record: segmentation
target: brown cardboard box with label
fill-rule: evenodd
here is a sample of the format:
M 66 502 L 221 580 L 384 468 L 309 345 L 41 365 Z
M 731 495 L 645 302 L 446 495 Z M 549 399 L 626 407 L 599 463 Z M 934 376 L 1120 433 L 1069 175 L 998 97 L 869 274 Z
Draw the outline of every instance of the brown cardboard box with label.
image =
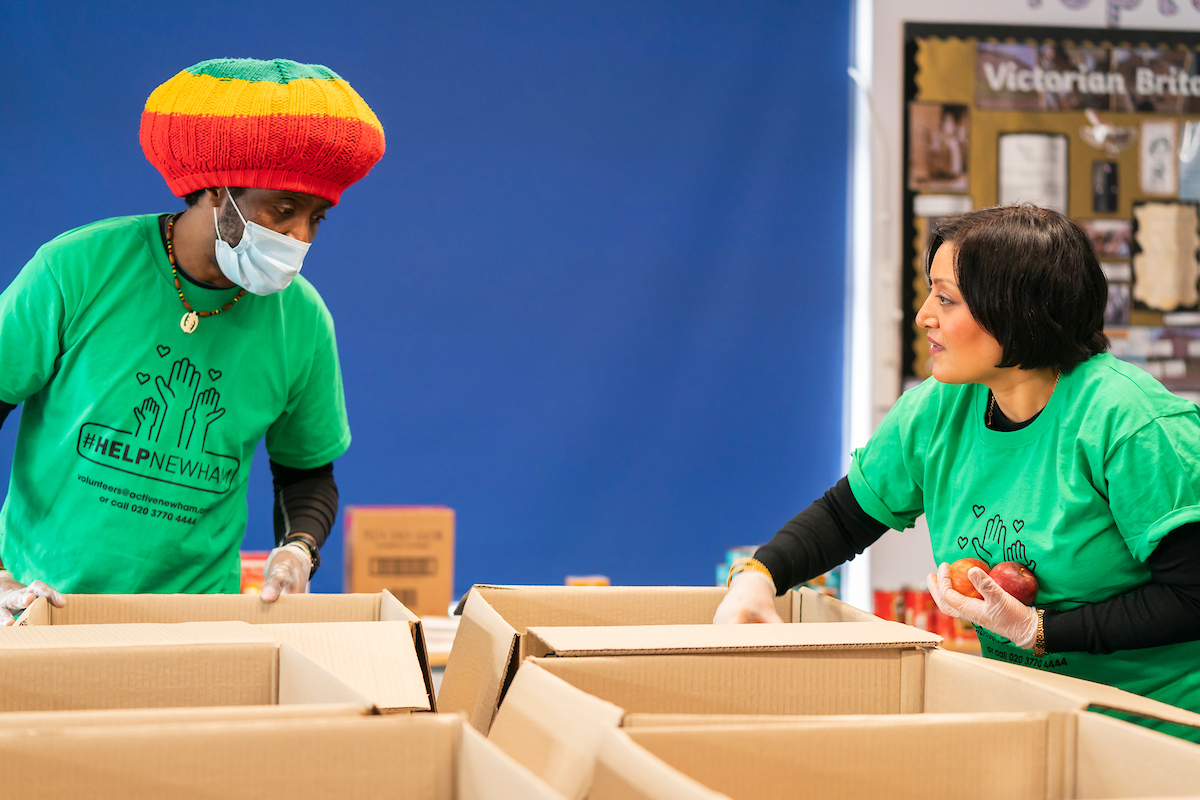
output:
M 346 509 L 344 525 L 345 557 L 345 591 L 352 593 L 390 591 L 407 607 L 420 616 L 446 616 L 453 592 L 454 535 L 455 515 L 453 509 L 437 506 L 351 506 Z

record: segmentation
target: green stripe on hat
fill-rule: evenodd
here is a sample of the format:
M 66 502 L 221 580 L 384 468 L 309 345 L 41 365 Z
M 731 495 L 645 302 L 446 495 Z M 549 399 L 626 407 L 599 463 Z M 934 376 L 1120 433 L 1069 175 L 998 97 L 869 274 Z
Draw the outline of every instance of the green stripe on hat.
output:
M 276 59 L 267 61 L 255 59 L 211 59 L 187 68 L 187 72 L 195 76 L 206 75 L 221 79 L 237 79 L 260 82 L 272 82 L 283 84 L 302 79 L 333 80 L 340 80 L 340 76 L 325 66 L 314 64 L 303 64 L 285 59 Z

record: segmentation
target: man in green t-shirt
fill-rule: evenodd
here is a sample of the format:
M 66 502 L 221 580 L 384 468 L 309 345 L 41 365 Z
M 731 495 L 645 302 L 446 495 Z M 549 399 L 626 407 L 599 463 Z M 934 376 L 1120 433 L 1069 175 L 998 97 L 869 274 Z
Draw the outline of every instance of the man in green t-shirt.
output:
M 7 624 L 38 595 L 62 605 L 60 593 L 238 592 L 250 458 L 264 437 L 275 484 L 276 544 L 268 562 L 264 601 L 305 589 L 336 513 L 337 493 L 331 465 L 350 442 L 332 319 L 316 290 L 298 272 L 320 221 L 345 188 L 364 176 L 384 152 L 383 130 L 373 112 L 346 82 L 325 67 L 281 60 L 224 59 L 200 63 L 176 75 L 152 93 L 142 117 L 141 140 L 145 153 L 188 207 L 184 212 L 109 219 L 70 231 L 42 246 L 0 298 L 0 420 L 23 402 L 8 495 L 0 512 L 0 620 Z

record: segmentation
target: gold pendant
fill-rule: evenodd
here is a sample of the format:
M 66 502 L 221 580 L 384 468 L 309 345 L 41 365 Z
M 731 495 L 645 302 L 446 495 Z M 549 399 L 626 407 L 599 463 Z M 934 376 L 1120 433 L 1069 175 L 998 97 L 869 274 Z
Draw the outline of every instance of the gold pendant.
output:
M 180 322 L 180 327 L 185 334 L 191 334 L 196 330 L 199 320 L 198 314 L 192 310 L 184 314 Z

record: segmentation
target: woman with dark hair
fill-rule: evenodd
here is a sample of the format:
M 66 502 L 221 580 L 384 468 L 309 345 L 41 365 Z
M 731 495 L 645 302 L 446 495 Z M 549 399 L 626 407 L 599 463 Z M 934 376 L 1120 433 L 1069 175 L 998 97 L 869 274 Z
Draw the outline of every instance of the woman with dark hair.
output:
M 929 576 L 930 590 L 942 611 L 976 624 L 984 656 L 1096 681 L 1200 712 L 1200 407 L 1171 394 L 1147 372 L 1110 356 L 1102 325 L 1108 286 L 1086 234 L 1062 214 L 1028 205 L 978 210 L 947 221 L 931 236 L 925 268 L 931 291 L 915 320 L 927 331 L 934 378 L 903 394 L 864 447 L 854 452 L 849 474 L 786 525 L 751 558 L 733 565 L 728 594 L 716 613 L 715 622 L 777 622 L 772 597 L 861 553 L 889 528 L 905 529 L 925 514 L 939 571 Z M 951 587 L 949 564 L 969 556 L 990 565 L 1014 560 L 1034 571 L 1040 587 L 1033 607 L 1024 605 L 976 567 L 967 576 L 983 599 L 968 598 Z

